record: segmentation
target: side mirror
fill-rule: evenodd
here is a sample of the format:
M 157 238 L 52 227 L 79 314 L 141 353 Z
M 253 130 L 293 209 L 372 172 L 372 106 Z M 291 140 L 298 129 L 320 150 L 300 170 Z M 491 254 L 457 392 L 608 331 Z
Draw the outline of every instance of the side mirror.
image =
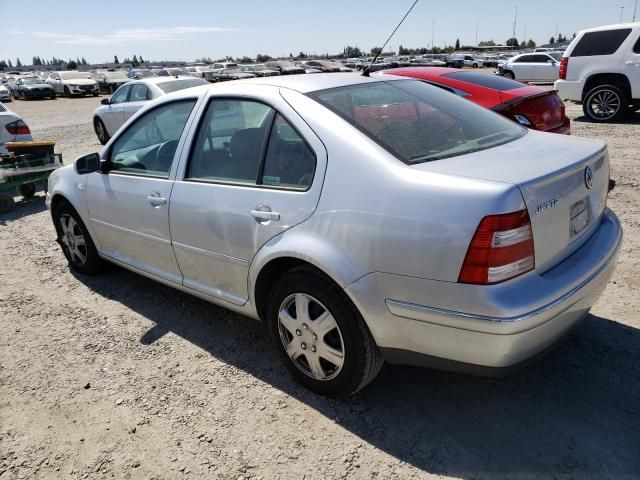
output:
M 75 170 L 77 174 L 82 175 L 92 173 L 100 170 L 101 166 L 101 161 L 99 153 L 92 153 L 81 157 L 75 160 L 74 165 Z
M 101 100 L 101 104 L 104 105 L 109 105 L 110 103 L 110 98 L 105 98 Z

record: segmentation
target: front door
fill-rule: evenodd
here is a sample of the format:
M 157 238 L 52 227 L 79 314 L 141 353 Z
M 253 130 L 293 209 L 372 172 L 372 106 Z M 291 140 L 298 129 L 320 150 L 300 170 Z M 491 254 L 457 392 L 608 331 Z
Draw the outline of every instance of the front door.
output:
M 153 275 L 180 284 L 182 279 L 171 244 L 169 224 L 169 200 L 173 183 L 171 173 L 178 144 L 195 104 L 195 98 L 163 104 L 149 111 L 117 137 L 108 153 L 108 173 L 95 172 L 89 176 L 87 187 L 88 209 L 100 253 Z
M 124 122 L 124 106 L 128 100 L 129 94 L 131 89 L 131 85 L 123 85 L 113 94 L 106 109 L 102 111 L 101 117 L 105 125 L 110 136 L 113 136 L 115 133 Z
M 147 86 L 143 83 L 136 83 L 131 85 L 131 90 L 129 96 L 128 101 L 122 105 L 123 113 L 122 123 L 126 122 L 131 117 L 147 103 L 151 98 L 151 94 Z
M 320 141 L 294 111 L 279 96 L 269 105 L 251 100 L 211 98 L 198 129 L 182 180 L 179 173 L 172 193 L 170 221 L 174 248 L 184 278 L 183 285 L 237 305 L 243 305 L 248 299 L 247 283 L 249 266 L 255 254 L 267 241 L 310 217 L 315 209 L 319 198 L 326 161 L 326 153 Z

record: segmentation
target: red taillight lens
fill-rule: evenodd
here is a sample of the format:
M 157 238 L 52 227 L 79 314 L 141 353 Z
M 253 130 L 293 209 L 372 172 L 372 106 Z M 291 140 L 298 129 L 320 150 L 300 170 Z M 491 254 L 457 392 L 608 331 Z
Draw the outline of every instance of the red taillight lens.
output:
M 5 129 L 12 135 L 25 135 L 30 134 L 29 127 L 21 120 L 16 120 L 16 121 L 9 123 L 5 125 Z
M 559 74 L 559 79 L 564 80 L 566 80 L 568 67 L 569 59 L 568 57 L 562 57 L 560 61 Z
M 458 281 L 462 283 L 477 284 L 495 284 L 516 277 L 534 269 L 534 248 L 531 224 L 528 213 L 525 209 L 520 211 L 506 214 L 486 216 L 482 219 L 471 241 L 461 269 Z

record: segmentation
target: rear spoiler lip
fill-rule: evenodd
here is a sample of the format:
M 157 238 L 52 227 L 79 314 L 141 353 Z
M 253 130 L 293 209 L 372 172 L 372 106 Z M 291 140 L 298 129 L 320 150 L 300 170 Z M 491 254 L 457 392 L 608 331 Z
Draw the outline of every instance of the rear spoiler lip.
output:
M 501 103 L 492 107 L 491 106 L 491 110 L 499 113 L 503 113 L 508 110 L 512 108 L 525 101 L 533 99 L 539 98 L 550 95 L 557 95 L 556 91 L 551 90 L 549 91 L 542 92 L 532 95 L 522 96 L 506 102 Z

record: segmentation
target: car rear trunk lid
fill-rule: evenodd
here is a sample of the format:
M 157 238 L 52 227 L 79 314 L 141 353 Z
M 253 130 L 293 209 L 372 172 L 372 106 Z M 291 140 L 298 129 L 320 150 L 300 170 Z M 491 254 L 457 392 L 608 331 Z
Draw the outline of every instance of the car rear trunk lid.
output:
M 411 168 L 513 184 L 519 187 L 531 219 L 534 239 L 536 270 L 541 273 L 552 267 L 578 249 L 590 236 L 597 227 L 605 207 L 609 180 L 609 160 L 605 144 L 599 141 L 548 134 L 531 131 L 519 140 L 498 147 L 467 155 L 416 165 Z M 491 212 L 496 214 L 505 212 Z

